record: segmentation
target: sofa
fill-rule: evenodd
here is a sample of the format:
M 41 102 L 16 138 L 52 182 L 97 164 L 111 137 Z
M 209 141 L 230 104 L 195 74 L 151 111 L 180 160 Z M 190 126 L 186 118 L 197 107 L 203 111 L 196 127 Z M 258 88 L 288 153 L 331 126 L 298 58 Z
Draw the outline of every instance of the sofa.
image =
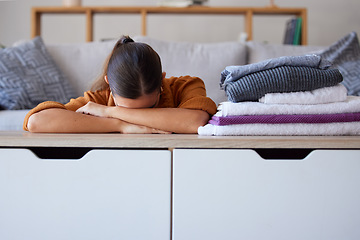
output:
M 38 103 L 47 100 L 53 100 L 65 103 L 72 97 L 80 96 L 89 89 L 92 83 L 100 74 L 105 60 L 117 40 L 97 42 L 66 44 L 45 44 L 41 38 L 37 37 L 29 41 L 18 42 L 1 52 L 0 62 L 7 62 L 6 58 L 11 58 L 12 51 L 21 50 L 16 54 L 24 56 L 30 55 L 31 60 L 38 63 L 39 68 L 50 63 L 51 73 L 47 73 L 46 77 L 36 77 L 32 76 L 35 80 L 28 81 L 38 81 L 37 85 L 31 86 L 36 94 L 41 90 L 44 94 L 27 104 L 27 100 L 20 99 L 26 103 L 9 110 L 4 107 L 0 112 L 0 131 L 22 131 L 23 118 L 29 110 Z M 145 36 L 135 36 L 133 40 L 147 43 L 159 53 L 167 77 L 186 75 L 198 76 L 204 80 L 208 96 L 214 100 L 216 104 L 227 100 L 225 92 L 220 89 L 219 82 L 221 72 L 226 66 L 247 64 L 257 62 L 265 59 L 283 56 L 298 55 L 318 52 L 326 48 L 325 46 L 299 46 L 261 43 L 256 41 L 240 42 L 198 43 L 165 41 Z M 27 91 L 30 87 L 20 79 L 18 84 L 10 94 L 17 95 L 19 91 Z M 4 99 L 4 89 L 7 85 L 0 82 L 0 98 Z M 9 72 L 6 68 L 1 72 L 0 66 L 0 77 Z M 16 96 L 20 98 L 32 98 L 32 94 L 25 93 L 30 96 Z M 22 66 L 17 66 L 19 70 L 14 71 L 25 71 Z M 10 51 L 10 55 L 5 57 L 5 50 Z M 13 79 L 21 78 L 21 73 Z M 58 81 L 53 84 L 50 80 Z M 44 59 L 37 60 L 41 57 Z

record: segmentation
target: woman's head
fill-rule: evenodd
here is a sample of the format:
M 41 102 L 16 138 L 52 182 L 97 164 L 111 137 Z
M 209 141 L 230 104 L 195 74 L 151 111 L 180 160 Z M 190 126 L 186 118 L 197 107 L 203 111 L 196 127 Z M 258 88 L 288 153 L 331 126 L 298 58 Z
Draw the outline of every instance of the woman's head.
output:
M 149 102 L 148 107 L 151 107 L 152 96 L 159 96 L 162 83 L 163 76 L 161 63 L 159 55 L 148 45 L 144 43 L 134 42 L 129 36 L 123 36 L 115 45 L 112 51 L 105 66 L 103 78 L 108 83 L 116 104 L 119 105 L 125 105 L 116 103 L 121 101 L 121 99 L 126 99 L 130 102 L 141 99 L 146 103 L 147 98 Z M 145 106 L 146 104 L 139 104 Z
M 126 98 L 135 99 L 139 98 L 141 96 L 153 93 L 155 91 L 160 91 L 162 80 L 162 70 L 160 58 L 156 52 L 147 44 L 134 42 L 131 38 L 124 35 L 116 44 L 113 50 L 107 66 L 106 72 L 108 83 L 113 94 Z

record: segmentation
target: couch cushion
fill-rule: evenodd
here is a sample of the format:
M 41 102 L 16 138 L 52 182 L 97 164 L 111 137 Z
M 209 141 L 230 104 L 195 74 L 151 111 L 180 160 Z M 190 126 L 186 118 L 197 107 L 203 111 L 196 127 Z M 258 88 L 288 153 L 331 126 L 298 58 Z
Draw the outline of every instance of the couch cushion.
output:
M 83 43 L 63 44 L 48 44 L 47 48 L 56 63 L 68 78 L 75 90 L 77 96 L 82 96 L 84 92 L 89 90 L 92 84 L 101 74 L 106 59 L 109 55 L 117 40 L 111 40 L 113 41 Z
M 272 44 L 262 43 L 254 41 L 251 41 L 246 43 L 248 50 L 248 63 L 254 63 L 262 61 L 267 59 L 276 58 L 284 56 L 296 56 L 314 53 L 318 53 L 327 47 L 321 46 L 316 46 L 292 45 Z
M 360 96 L 360 47 L 359 40 L 356 33 L 352 32 L 336 42 L 330 46 L 326 49 L 320 55 L 329 61 L 333 64 L 332 68 L 336 68 L 339 69 L 344 79 L 343 84 L 348 90 L 348 95 L 355 95 Z
M 160 55 L 163 67 L 163 71 L 167 72 L 167 77 L 174 76 L 181 76 L 188 75 L 200 77 L 204 81 L 208 96 L 214 100 L 216 104 L 227 100 L 227 98 L 224 91 L 220 89 L 220 81 L 221 73 L 226 66 L 233 65 L 242 65 L 246 64 L 246 46 L 238 42 L 206 43 L 169 42 L 147 37 L 140 36 L 133 39 L 136 41 L 143 42 L 149 44 Z
M 0 131 L 22 131 L 23 129 L 23 125 L 24 119 L 29 110 L 4 110 L 0 111 Z
M 49 100 L 65 103 L 69 101 L 74 95 L 72 88 L 66 78 L 56 65 L 48 52 L 41 38 L 37 37 L 30 41 L 25 42 L 16 46 L 3 49 L 0 50 L 0 104 L 3 108 L 12 110 L 19 109 L 26 109 L 34 107 L 41 102 Z

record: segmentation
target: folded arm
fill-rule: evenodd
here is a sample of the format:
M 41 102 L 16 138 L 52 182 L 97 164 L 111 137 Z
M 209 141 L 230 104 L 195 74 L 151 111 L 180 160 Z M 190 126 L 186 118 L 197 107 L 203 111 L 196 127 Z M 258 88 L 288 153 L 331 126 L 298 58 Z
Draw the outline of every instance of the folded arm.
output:
M 132 133 L 166 133 L 155 129 L 128 123 L 118 119 L 112 118 L 106 118 L 83 114 L 60 108 L 49 108 L 33 114 L 30 116 L 27 125 L 30 132 L 74 133 L 104 133 L 109 132 Z
M 204 111 L 180 108 L 149 108 L 133 109 L 121 107 L 114 107 L 104 106 L 90 102 L 76 111 L 79 112 L 102 117 L 119 119 L 123 121 L 156 129 L 160 129 L 167 132 L 182 133 L 197 133 L 198 127 L 206 124 L 210 117 L 208 113 Z

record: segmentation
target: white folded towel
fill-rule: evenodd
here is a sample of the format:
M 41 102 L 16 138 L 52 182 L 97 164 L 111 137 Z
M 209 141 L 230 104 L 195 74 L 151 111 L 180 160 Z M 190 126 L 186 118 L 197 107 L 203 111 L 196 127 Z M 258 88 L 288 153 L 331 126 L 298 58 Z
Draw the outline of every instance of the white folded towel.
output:
M 240 103 L 225 102 L 221 103 L 218 108 L 218 112 L 214 115 L 219 116 L 225 116 L 248 115 L 266 115 L 289 114 L 324 114 L 343 113 L 360 112 L 360 96 L 348 96 L 346 100 L 342 102 L 329 103 L 325 104 L 306 105 L 284 104 L 268 104 L 257 102 L 238 102 Z
M 337 123 L 315 124 L 248 124 L 234 125 L 218 126 L 210 124 L 198 128 L 198 135 L 209 136 L 213 135 L 218 136 L 243 136 L 247 135 L 268 136 L 272 135 L 283 136 L 298 136 L 335 135 L 360 135 L 360 122 L 349 122 L 345 123 Z
M 335 86 L 322 88 L 311 91 L 294 92 L 286 93 L 268 93 L 258 101 L 267 104 L 298 104 L 302 105 L 309 104 L 320 104 L 338 102 L 345 101 L 347 98 L 347 90 L 345 86 L 341 84 Z

